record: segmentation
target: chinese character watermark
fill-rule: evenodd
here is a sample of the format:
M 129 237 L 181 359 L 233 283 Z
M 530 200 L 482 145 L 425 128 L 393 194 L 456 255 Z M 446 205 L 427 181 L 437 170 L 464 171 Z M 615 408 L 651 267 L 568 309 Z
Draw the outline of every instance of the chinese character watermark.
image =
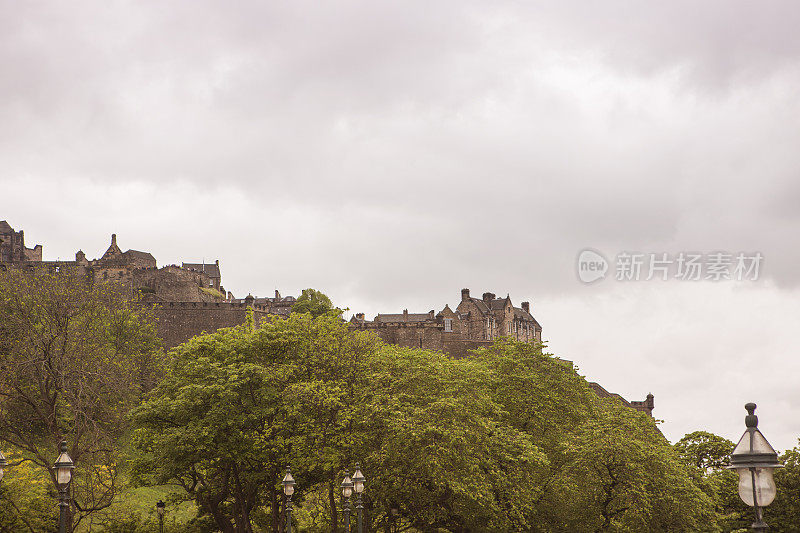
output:
M 759 279 L 764 257 L 760 252 L 741 252 L 733 253 L 718 251 L 708 253 L 690 252 L 681 252 L 674 254 L 663 252 L 653 253 L 631 252 L 620 252 L 615 256 L 613 265 L 598 251 L 591 249 L 584 249 L 579 254 L 577 264 L 578 278 L 585 283 L 591 283 L 604 279 L 609 271 L 613 272 L 614 278 L 618 281 L 644 281 L 657 280 L 666 281 L 672 279 L 684 281 L 755 281 Z

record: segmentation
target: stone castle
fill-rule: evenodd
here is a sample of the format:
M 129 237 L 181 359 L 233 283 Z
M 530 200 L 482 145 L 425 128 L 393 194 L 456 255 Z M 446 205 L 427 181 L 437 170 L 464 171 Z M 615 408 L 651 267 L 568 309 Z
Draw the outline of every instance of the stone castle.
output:
M 491 344 L 496 338 L 507 337 L 524 342 L 541 342 L 541 326 L 531 314 L 529 302 L 521 302 L 521 308 L 513 305 L 509 296 L 498 298 L 492 293 L 484 293 L 481 298 L 470 297 L 470 289 L 462 289 L 460 302 L 454 311 L 447 305 L 437 313 L 433 310 L 426 313 L 410 313 L 406 310 L 396 314 L 379 314 L 371 321 L 365 319 L 363 313 L 356 313 L 349 323 L 356 329 L 372 331 L 386 342 L 409 347 L 421 347 L 442 351 L 452 356 L 465 356 L 468 350 Z
M 276 291 L 274 297 L 258 298 L 251 296 L 241 299 L 236 298 L 222 286 L 219 260 L 209 263 L 184 263 L 159 267 L 152 254 L 136 250 L 122 251 L 117 242 L 117 236 L 112 234 L 109 247 L 99 259 L 89 260 L 81 249 L 76 252 L 74 261 L 43 261 L 41 244 L 32 249 L 26 248 L 23 231 L 15 232 L 6 221 L 0 221 L 0 271 L 10 268 L 47 268 L 53 271 L 73 267 L 93 281 L 112 281 L 125 283 L 138 291 L 143 303 L 153 304 L 157 322 L 157 331 L 167 349 L 172 348 L 203 332 L 213 332 L 220 328 L 244 324 L 248 308 L 252 309 L 257 322 L 273 315 L 288 315 L 295 300 L 293 296 L 283 297 Z
M 109 247 L 99 259 L 88 260 L 82 250 L 77 250 L 74 261 L 42 261 L 42 245 L 26 248 L 23 231 L 16 231 L 5 221 L 0 221 L 0 272 L 12 268 L 47 268 L 53 271 L 68 267 L 77 269 L 93 281 L 113 281 L 125 283 L 138 291 L 143 302 L 154 305 L 158 333 L 167 349 L 172 348 L 201 333 L 243 324 L 250 309 L 257 323 L 272 316 L 288 316 L 296 299 L 291 296 L 282 297 L 278 291 L 271 297 L 254 297 L 236 298 L 223 287 L 219 261 L 170 265 L 159 268 L 153 254 L 136 250 L 123 251 L 118 247 L 116 234 L 112 234 Z M 379 314 L 372 320 L 367 320 L 363 313 L 356 313 L 349 322 L 351 328 L 374 333 L 385 342 L 408 347 L 416 347 L 441 351 L 453 357 L 465 357 L 469 350 L 490 345 L 499 337 L 509 337 L 522 342 L 534 343 L 542 341 L 542 327 L 532 315 L 529 301 L 521 302 L 520 307 L 514 306 L 509 295 L 501 299 L 491 292 L 482 293 L 481 298 L 472 297 L 469 289 L 462 289 L 460 302 L 453 311 L 447 304 L 440 312 L 412 313 Z M 649 394 L 646 400 L 630 402 L 595 383 L 589 384 L 600 397 L 616 397 L 629 407 L 651 414 L 654 407 L 653 395 Z

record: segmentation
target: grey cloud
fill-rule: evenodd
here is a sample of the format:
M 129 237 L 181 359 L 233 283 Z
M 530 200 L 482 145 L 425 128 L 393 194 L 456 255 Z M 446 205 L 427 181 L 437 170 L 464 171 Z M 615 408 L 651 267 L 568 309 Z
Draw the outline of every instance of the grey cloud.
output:
M 339 2 L 335 3 L 211 2 L 105 3 L 0 2 L 0 217 L 25 230 L 28 241 L 44 243 L 46 257 L 70 257 L 79 246 L 91 257 L 102 253 L 113 230 L 124 246 L 152 251 L 161 263 L 221 258 L 225 285 L 237 294 L 295 293 L 309 285 L 327 291 L 337 303 L 368 312 L 427 309 L 457 302 L 460 287 L 511 294 L 515 302 L 529 298 L 556 347 L 593 366 L 592 348 L 615 373 L 597 375 L 628 396 L 647 391 L 623 390 L 626 383 L 663 369 L 655 360 L 630 368 L 623 359 L 643 347 L 667 357 L 645 334 L 619 346 L 631 328 L 657 328 L 658 321 L 609 324 L 610 346 L 599 348 L 589 312 L 572 323 L 574 298 L 617 298 L 620 284 L 581 285 L 575 277 L 575 255 L 587 246 L 613 257 L 617 252 L 762 251 L 766 259 L 760 290 L 789 290 L 797 284 L 798 180 L 800 45 L 794 25 L 800 7 L 792 2 L 547 3 L 483 2 Z M 678 381 L 664 381 L 668 396 L 685 392 Z M 667 321 L 677 311 L 665 304 L 657 315 Z M 696 332 L 697 342 L 713 346 L 713 339 Z M 571 345 L 561 340 L 574 337 L 587 343 Z

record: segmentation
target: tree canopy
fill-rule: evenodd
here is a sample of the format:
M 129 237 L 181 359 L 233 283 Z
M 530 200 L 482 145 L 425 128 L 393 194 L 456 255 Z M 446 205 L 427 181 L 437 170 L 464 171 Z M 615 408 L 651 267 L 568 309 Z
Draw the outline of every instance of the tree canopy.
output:
M 297 514 L 309 531 L 334 531 L 342 514 L 338 488 L 343 470 L 359 461 L 369 480 L 364 505 L 369 531 L 388 527 L 390 520 L 417 531 L 487 532 L 510 531 L 695 531 L 715 522 L 713 500 L 694 483 L 689 467 L 684 465 L 649 416 L 627 409 L 614 399 L 600 400 L 569 364 L 542 353 L 540 346 L 503 341 L 463 359 L 451 359 L 439 353 L 384 344 L 369 333 L 352 331 L 333 312 L 315 317 L 309 313 L 274 319 L 255 328 L 252 323 L 196 338 L 173 352 L 174 361 L 164 380 L 131 415 L 138 452 L 134 466 L 140 483 L 176 483 L 197 503 L 202 517 L 224 532 L 279 531 L 284 517 L 278 483 L 286 464 L 291 464 L 297 481 Z

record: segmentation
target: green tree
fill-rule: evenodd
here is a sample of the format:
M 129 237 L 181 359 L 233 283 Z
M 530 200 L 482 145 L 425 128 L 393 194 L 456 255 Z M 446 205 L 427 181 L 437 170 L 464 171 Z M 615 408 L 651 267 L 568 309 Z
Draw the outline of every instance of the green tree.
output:
M 401 523 L 422 531 L 485 532 L 529 530 L 532 526 L 527 517 L 540 494 L 540 484 L 548 462 L 546 457 L 532 442 L 529 436 L 504 422 L 504 413 L 500 404 L 494 400 L 491 388 L 491 368 L 479 359 L 452 360 L 436 352 L 385 345 L 372 363 L 373 396 L 362 412 L 370 422 L 362 446 L 372 451 L 365 458 L 365 470 L 373 475 L 368 505 L 374 525 L 388 525 L 392 507 L 398 508 Z
M 133 463 L 140 482 L 168 483 L 179 483 L 204 513 L 212 517 L 220 531 L 252 532 L 253 512 L 261 505 L 269 506 L 269 527 L 277 532 L 281 524 L 280 495 L 277 484 L 287 463 L 293 464 L 302 487 L 325 481 L 332 504 L 331 521 L 335 523 L 335 478 L 345 461 L 343 435 L 351 428 L 352 392 L 358 384 L 360 357 L 378 344 L 373 337 L 349 332 L 346 325 L 330 313 L 313 319 L 310 314 L 293 314 L 286 320 L 277 318 L 254 330 L 250 324 L 198 337 L 177 349 L 169 376 L 154 390 L 152 397 L 132 413 L 136 445 L 142 452 Z
M 293 312 L 302 314 L 309 313 L 313 317 L 317 317 L 330 312 L 334 310 L 333 304 L 328 296 L 321 292 L 311 288 L 303 290 L 301 294 L 291 308 Z
M 154 379 L 160 349 L 151 316 L 137 304 L 135 297 L 123 286 L 109 283 L 95 284 L 77 271 L 65 268 L 59 272 L 38 269 L 33 271 L 14 270 L 0 274 L 0 441 L 16 447 L 22 459 L 38 466 L 40 474 L 49 477 L 52 488 L 56 486 L 52 465 L 57 454 L 58 443 L 64 438 L 69 444 L 69 452 L 76 465 L 71 489 L 70 525 L 74 526 L 93 513 L 110 506 L 118 489 L 116 466 L 118 440 L 125 428 L 125 414 Z
M 746 528 L 752 520 L 750 510 L 741 500 L 738 495 L 738 474 L 725 468 L 730 462 L 730 455 L 735 445 L 727 439 L 706 431 L 696 431 L 686 435 L 675 444 L 674 448 L 683 462 L 689 467 L 696 484 L 714 501 L 720 527 L 722 531 L 733 531 Z
M 571 531 L 626 531 L 635 532 L 654 531 L 716 531 L 716 519 L 712 499 L 702 492 L 649 416 L 629 409 L 614 399 L 599 400 L 596 412 L 577 434 L 563 444 L 563 452 L 566 458 L 561 474 L 554 484 L 553 498 L 557 498 L 561 505 L 553 501 L 554 508 L 565 513 L 560 520 Z
M 272 451 L 269 445 L 286 436 L 275 423 L 276 400 L 274 382 L 278 377 L 250 360 L 248 325 L 222 332 L 196 337 L 176 350 L 170 372 L 154 391 L 152 397 L 130 414 L 135 427 L 134 440 L 139 451 L 132 463 L 134 479 L 140 483 L 179 484 L 197 504 L 201 514 L 209 516 L 222 532 L 252 532 L 250 513 L 264 501 L 260 486 L 273 484 L 278 471 L 270 462 Z
M 680 461 L 651 418 L 624 406 L 616 399 L 601 400 L 590 389 L 587 382 L 566 362 L 543 353 L 541 346 L 503 340 L 475 352 L 475 357 L 491 370 L 490 388 L 505 413 L 505 420 L 530 436 L 533 444 L 546 454 L 548 465 L 539 488 L 539 496 L 528 518 L 536 531 L 674 531 L 713 530 L 714 516 L 712 501 L 698 489 L 689 470 Z
M 701 469 L 721 470 L 730 464 L 730 455 L 734 448 L 734 443 L 729 440 L 706 431 L 696 431 L 686 435 L 675 444 L 675 449 L 684 461 Z

